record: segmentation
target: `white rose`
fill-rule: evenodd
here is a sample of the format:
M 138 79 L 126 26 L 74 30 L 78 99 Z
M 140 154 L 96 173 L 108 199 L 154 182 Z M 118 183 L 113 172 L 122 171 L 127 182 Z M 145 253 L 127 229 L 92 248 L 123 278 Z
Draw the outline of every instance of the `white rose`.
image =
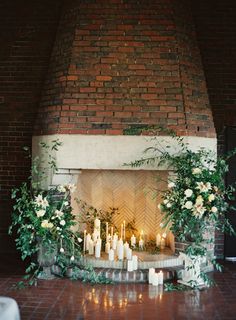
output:
M 76 258 L 72 255 L 70 259 L 71 262 L 72 260 L 72 263 L 75 259 Z
M 192 171 L 192 173 L 196 175 L 197 174 L 199 174 L 203 171 L 199 168 L 193 168 Z
M 214 199 L 215 201 L 215 195 L 214 194 L 210 194 L 208 198 L 208 199 L 211 203 Z
M 38 217 L 43 217 L 44 216 L 46 211 L 42 209 L 43 210 L 40 210 L 36 211 L 37 218 Z
M 186 209 L 190 209 L 194 206 L 193 205 L 192 201 L 187 201 L 184 206 Z
M 200 194 L 196 199 L 196 200 L 195 204 L 198 205 L 202 205 L 203 203 L 203 198 Z
M 60 225 L 64 226 L 66 224 L 65 220 L 61 220 L 60 223 Z
M 175 183 L 174 182 L 171 182 L 168 184 L 168 188 L 172 189 L 171 188 L 175 187 Z
M 169 201 L 166 205 L 167 208 L 170 208 L 172 206 L 170 202 Z
M 68 200 L 67 202 L 66 200 L 64 203 L 65 206 L 68 206 L 69 204 Z
M 213 206 L 211 209 L 211 212 L 216 213 L 218 211 L 217 207 Z
M 192 196 L 193 192 L 191 189 L 186 189 L 184 193 L 187 198 Z
M 64 213 L 62 211 L 58 210 L 57 211 L 56 209 L 55 214 L 59 219 L 62 215 L 63 216 Z
M 166 205 L 168 202 L 168 200 L 166 199 L 164 199 L 163 203 Z
M 62 246 L 60 249 L 61 254 L 62 253 L 64 253 L 64 248 Z
M 78 242 L 81 243 L 83 240 L 84 239 L 78 238 Z
M 48 227 L 48 220 L 43 220 L 41 223 L 41 227 L 46 228 Z

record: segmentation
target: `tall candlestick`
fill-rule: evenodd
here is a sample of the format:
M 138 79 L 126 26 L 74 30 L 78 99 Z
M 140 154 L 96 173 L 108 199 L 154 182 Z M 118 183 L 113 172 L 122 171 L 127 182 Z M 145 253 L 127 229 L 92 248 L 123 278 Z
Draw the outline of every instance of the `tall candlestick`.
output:
M 91 239 L 91 235 L 88 233 L 86 237 L 86 251 L 90 250 L 89 249 L 89 243 Z
M 123 230 L 123 236 L 125 242 L 126 236 L 125 223 L 125 219 L 123 222 L 123 228 L 124 232 Z
M 106 222 L 106 244 L 108 241 L 108 222 Z
M 124 258 L 127 257 L 127 250 L 129 249 L 129 245 L 128 242 L 125 242 L 124 247 Z
M 119 260 L 123 260 L 124 256 L 124 248 L 123 241 L 120 239 L 117 244 L 117 252 L 118 258 Z
M 135 247 L 136 243 L 136 236 L 135 238 L 134 233 L 131 238 L 131 246 L 134 247 Z
M 84 230 L 84 238 L 83 249 L 84 254 L 86 250 L 86 230 Z
M 94 243 L 92 239 L 89 241 L 88 252 L 89 250 L 89 255 L 93 255 L 94 253 Z
M 114 229 L 112 225 L 111 230 L 111 238 L 113 238 L 113 235 Z
M 121 234 L 120 237 L 122 241 L 123 239 L 123 224 L 121 224 Z
M 96 242 L 95 247 L 95 258 L 100 258 L 101 256 L 101 240 L 100 239 Z

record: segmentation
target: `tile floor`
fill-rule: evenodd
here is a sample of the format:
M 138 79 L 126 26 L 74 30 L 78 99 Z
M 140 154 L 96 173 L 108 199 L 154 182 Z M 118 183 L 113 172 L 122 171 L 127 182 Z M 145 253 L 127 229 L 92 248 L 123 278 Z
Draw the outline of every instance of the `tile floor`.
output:
M 175 319 L 202 319 L 206 320 L 215 319 L 236 319 L 236 264 L 230 263 L 225 264 L 225 271 L 222 273 L 213 273 L 212 275 L 217 282 L 217 286 L 212 288 L 201 291 L 171 292 L 163 292 L 161 288 L 154 287 L 147 284 L 97 285 L 84 284 L 78 281 L 73 282 L 68 279 L 59 279 L 48 281 L 40 280 L 37 287 L 20 290 L 16 290 L 12 288 L 13 284 L 18 280 L 22 270 L 20 263 L 12 263 L 6 259 L 4 266 L 1 258 L 0 275 L 0 295 L 3 295 L 15 298 L 19 305 L 22 319 L 42 320 L 44 319 L 57 320 L 61 319 L 70 320 L 94 319 L 98 320 L 115 319 L 158 319 L 162 320 Z

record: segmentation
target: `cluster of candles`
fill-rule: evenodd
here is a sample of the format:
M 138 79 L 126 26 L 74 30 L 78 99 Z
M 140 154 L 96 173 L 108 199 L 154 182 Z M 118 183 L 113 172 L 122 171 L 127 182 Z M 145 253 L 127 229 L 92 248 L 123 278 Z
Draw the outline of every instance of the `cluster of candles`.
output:
M 157 273 L 156 273 L 154 268 L 149 268 L 149 275 L 148 280 L 149 278 L 149 284 L 151 284 L 155 286 L 162 285 L 163 285 L 163 272 L 161 271 Z

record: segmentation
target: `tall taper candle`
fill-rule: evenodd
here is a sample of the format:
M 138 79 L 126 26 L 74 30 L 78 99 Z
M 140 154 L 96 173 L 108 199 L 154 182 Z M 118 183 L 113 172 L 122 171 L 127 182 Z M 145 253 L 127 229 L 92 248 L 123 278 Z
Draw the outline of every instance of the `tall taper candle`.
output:
M 86 248 L 86 230 L 84 230 L 84 239 L 83 250 L 85 254 Z

